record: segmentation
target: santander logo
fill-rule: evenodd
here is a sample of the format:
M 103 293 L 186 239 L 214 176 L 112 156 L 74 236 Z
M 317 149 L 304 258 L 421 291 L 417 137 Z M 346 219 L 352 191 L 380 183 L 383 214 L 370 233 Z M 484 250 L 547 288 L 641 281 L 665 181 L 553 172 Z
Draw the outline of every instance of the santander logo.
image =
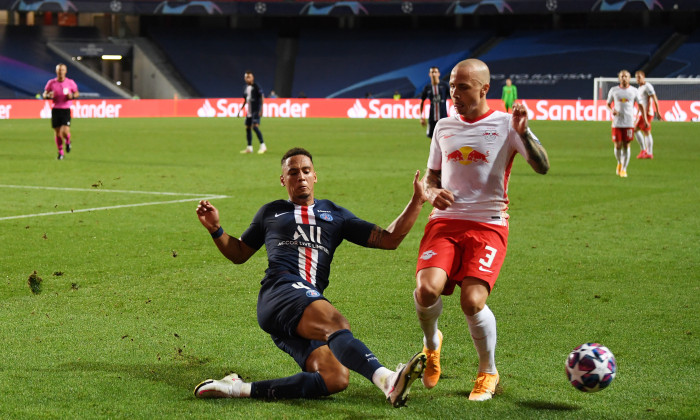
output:
M 359 100 L 358 98 L 350 109 L 348 109 L 347 114 L 349 118 L 366 118 L 368 114 L 368 112 L 362 105 Z
M 216 115 L 216 110 L 215 110 L 207 99 L 204 103 L 202 107 L 198 109 L 197 113 L 198 117 L 215 117 Z
M 683 110 L 677 100 L 674 105 L 671 110 L 672 111 L 667 111 L 664 115 L 664 119 L 667 121 L 686 121 L 688 115 Z
M 51 118 L 51 108 L 48 101 L 44 101 L 44 107 L 41 109 L 40 114 L 40 118 L 44 119 L 48 119 Z

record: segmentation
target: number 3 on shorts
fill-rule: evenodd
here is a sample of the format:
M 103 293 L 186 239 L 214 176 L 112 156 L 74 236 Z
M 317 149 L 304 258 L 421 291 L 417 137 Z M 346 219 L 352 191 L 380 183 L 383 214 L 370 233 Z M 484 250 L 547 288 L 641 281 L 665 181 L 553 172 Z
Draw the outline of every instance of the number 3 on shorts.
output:
M 490 268 L 496 255 L 497 251 L 497 249 L 487 245 L 485 248 L 487 252 L 484 258 L 479 259 L 479 263 L 484 267 L 486 268 Z M 481 266 L 480 269 L 481 271 Z

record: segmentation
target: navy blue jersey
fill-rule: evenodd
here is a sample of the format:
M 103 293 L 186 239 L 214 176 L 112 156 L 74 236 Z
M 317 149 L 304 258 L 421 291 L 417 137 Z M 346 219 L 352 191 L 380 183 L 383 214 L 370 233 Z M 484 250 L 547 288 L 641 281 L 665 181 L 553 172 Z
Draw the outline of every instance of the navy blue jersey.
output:
M 375 225 L 357 217 L 349 211 L 328 200 L 315 200 L 312 206 L 301 206 L 286 200 L 278 200 L 269 203 L 260 208 L 248 229 L 242 234 L 241 239 L 246 245 L 258 251 L 264 243 L 268 257 L 268 267 L 266 271 L 266 278 L 273 278 L 278 274 L 287 272 L 298 276 L 313 284 L 321 294 L 328 285 L 331 263 L 336 249 L 344 239 L 362 246 L 366 246 L 371 232 Z
M 246 85 L 245 90 L 244 88 L 243 96 L 246 100 L 247 111 L 247 115 L 252 116 L 260 114 L 262 106 L 262 97 L 263 93 L 262 90 L 258 84 L 254 82 L 252 85 Z
M 422 101 L 429 99 L 430 101 L 430 109 L 429 120 L 435 122 L 447 116 L 446 100 L 449 98 L 449 87 L 445 82 L 441 81 L 437 85 L 427 84 L 423 90 L 421 97 Z

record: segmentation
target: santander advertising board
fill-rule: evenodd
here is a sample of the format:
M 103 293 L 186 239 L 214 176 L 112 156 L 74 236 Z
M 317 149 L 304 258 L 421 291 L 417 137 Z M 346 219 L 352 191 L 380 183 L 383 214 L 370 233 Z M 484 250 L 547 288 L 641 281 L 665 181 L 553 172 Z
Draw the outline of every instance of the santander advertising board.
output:
M 204 98 L 200 99 L 185 99 L 153 100 L 149 99 L 121 100 L 115 99 L 75 100 L 71 108 L 73 118 L 152 118 L 171 117 L 232 118 L 245 116 L 241 98 Z M 420 119 L 420 99 L 355 99 L 277 98 L 264 100 L 262 117 L 279 118 L 325 118 Z M 525 100 L 519 100 L 527 107 L 530 120 L 599 121 L 612 120 L 604 100 L 594 104 L 592 100 Z M 44 100 L 0 100 L 0 119 L 17 119 L 50 118 L 51 102 Z M 700 121 L 700 101 L 685 101 L 659 100 L 661 117 L 667 121 Z M 503 110 L 503 105 L 499 99 L 488 100 L 490 109 Z M 452 102 L 448 100 L 448 114 L 453 113 Z M 426 104 L 423 113 L 427 117 L 430 104 Z

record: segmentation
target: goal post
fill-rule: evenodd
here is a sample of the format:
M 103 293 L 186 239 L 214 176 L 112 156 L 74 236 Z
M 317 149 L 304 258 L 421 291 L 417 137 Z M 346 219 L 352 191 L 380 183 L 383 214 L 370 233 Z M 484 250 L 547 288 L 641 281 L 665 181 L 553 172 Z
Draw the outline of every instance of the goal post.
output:
M 698 101 L 700 98 L 700 78 L 653 78 L 647 77 L 645 80 L 653 85 L 658 101 Z M 606 104 L 608 93 L 611 87 L 618 85 L 619 81 L 617 77 L 598 77 L 594 79 L 593 99 L 595 107 L 602 106 Z M 633 86 L 638 87 L 633 75 L 629 83 Z

